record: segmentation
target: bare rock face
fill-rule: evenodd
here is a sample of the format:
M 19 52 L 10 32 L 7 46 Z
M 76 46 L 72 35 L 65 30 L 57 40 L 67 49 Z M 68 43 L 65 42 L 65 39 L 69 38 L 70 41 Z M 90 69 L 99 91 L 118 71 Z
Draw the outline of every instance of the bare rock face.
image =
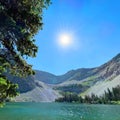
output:
M 98 67 L 97 71 L 96 71 L 98 75 L 104 79 L 112 79 L 119 75 L 120 75 L 120 54 L 118 54 L 118 55 L 113 58 L 113 59 L 99 67 Z
M 119 84 L 120 86 L 120 75 L 118 75 L 118 76 L 111 80 L 112 81 L 108 80 L 102 81 L 95 84 L 85 91 L 84 95 L 88 95 L 91 96 L 91 94 L 94 94 L 98 96 L 102 96 L 105 92 L 106 90 L 106 93 L 109 87 L 109 90 L 113 90 L 111 89 L 114 88 L 118 86 Z
M 61 96 L 58 92 L 54 90 L 48 85 L 42 82 L 36 80 L 35 82 L 37 85 L 34 89 L 25 93 L 20 94 L 20 96 L 16 97 L 15 101 L 19 102 L 23 101 L 21 102 L 27 102 L 25 101 L 29 102 L 27 101 L 32 102 L 51 102 L 55 101 L 55 99 L 59 98 L 57 97 L 61 97 Z

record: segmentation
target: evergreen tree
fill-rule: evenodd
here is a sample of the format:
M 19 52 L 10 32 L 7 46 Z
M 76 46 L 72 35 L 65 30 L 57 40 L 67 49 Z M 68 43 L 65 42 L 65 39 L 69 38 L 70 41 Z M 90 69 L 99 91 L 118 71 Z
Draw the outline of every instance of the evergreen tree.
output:
M 43 9 L 48 7 L 47 6 L 50 4 L 50 0 L 0 0 L 0 67 L 5 69 L 0 71 L 0 84 L 1 88 L 0 95 L 0 102 L 4 101 L 3 98 L 6 99 L 7 97 L 11 97 L 11 95 L 7 94 L 9 86 L 11 86 L 14 90 L 12 91 L 10 90 L 13 96 L 17 95 L 15 91 L 16 87 L 3 76 L 3 72 L 9 71 L 10 73 L 21 76 L 26 76 L 32 74 L 34 74 L 34 71 L 32 70 L 32 66 L 26 63 L 25 58 L 30 57 L 35 57 L 37 52 L 38 48 L 35 44 L 34 35 L 39 31 L 37 30 L 42 29 L 42 25 L 43 25 L 42 21 Z M 2 94 L 5 92 L 6 95 Z

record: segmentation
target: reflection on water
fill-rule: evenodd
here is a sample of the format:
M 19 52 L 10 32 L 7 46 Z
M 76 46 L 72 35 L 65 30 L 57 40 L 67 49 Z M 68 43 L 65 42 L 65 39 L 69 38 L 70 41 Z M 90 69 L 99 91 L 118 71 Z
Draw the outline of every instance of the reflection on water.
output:
M 77 104 L 57 103 L 9 103 L 9 104 L 4 107 L 5 108 L 0 109 L 0 120 L 120 120 L 120 106 L 118 105 L 95 105 Z
M 120 120 L 120 106 L 114 105 L 87 105 L 83 104 L 85 105 L 73 104 L 68 104 L 67 107 L 63 105 L 63 106 L 61 110 L 61 115 L 65 116 L 64 117 L 64 120 Z

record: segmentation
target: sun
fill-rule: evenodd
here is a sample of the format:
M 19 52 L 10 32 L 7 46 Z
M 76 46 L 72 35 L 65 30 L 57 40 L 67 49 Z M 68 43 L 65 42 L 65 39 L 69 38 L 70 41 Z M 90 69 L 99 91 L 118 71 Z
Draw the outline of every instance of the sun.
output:
M 64 47 L 62 48 L 67 48 L 71 46 L 72 46 L 73 42 L 73 38 L 72 38 L 71 34 L 65 33 L 63 33 L 59 35 L 58 38 L 58 42 L 59 46 Z
M 75 30 L 67 29 L 63 28 L 65 29 L 60 29 L 60 30 L 55 32 L 55 40 L 54 38 L 55 42 L 55 46 L 60 52 L 64 53 L 65 52 L 66 53 L 71 52 L 77 50 L 78 50 L 79 45 L 78 47 L 79 44 L 77 35 Z

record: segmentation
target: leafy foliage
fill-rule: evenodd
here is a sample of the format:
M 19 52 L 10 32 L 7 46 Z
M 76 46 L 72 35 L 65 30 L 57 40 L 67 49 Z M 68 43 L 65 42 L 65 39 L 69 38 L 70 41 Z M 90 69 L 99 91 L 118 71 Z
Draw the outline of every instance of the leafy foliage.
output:
M 11 98 L 17 95 L 18 95 L 16 88 L 17 89 L 18 88 L 17 84 L 14 84 L 11 82 L 3 75 L 1 73 L 5 71 L 5 68 L 3 67 L 4 65 L 3 63 L 3 66 L 0 66 L 0 103 L 3 103 L 7 98 Z
M 6 71 L 11 73 L 15 75 L 24 76 L 31 75 L 29 74 L 34 74 L 34 71 L 32 70 L 32 66 L 26 63 L 25 58 L 30 57 L 35 57 L 37 52 L 38 48 L 35 44 L 34 35 L 39 31 L 37 30 L 42 29 L 43 22 L 42 24 L 43 7 L 44 8 L 48 8 L 46 7 L 50 4 L 50 0 L 0 0 L 0 49 L 0 98 L 0 102 L 4 101 L 7 97 L 12 97 L 17 95 L 16 90 L 17 86 L 9 81 L 3 74 Z
M 27 64 L 24 59 L 26 55 L 26 57 L 35 57 L 38 49 L 36 45 L 35 44 L 34 36 L 40 28 L 41 30 L 43 25 L 42 20 L 43 8 L 46 8 L 50 3 L 50 1 L 48 0 L 0 0 L 0 37 L 0 47 L 5 50 L 0 53 L 0 57 L 4 58 L 9 65 L 9 69 L 10 67 L 12 71 L 12 73 L 23 75 L 28 74 L 32 74 L 33 72 L 30 65 Z M 17 72 L 16 70 L 17 68 Z

